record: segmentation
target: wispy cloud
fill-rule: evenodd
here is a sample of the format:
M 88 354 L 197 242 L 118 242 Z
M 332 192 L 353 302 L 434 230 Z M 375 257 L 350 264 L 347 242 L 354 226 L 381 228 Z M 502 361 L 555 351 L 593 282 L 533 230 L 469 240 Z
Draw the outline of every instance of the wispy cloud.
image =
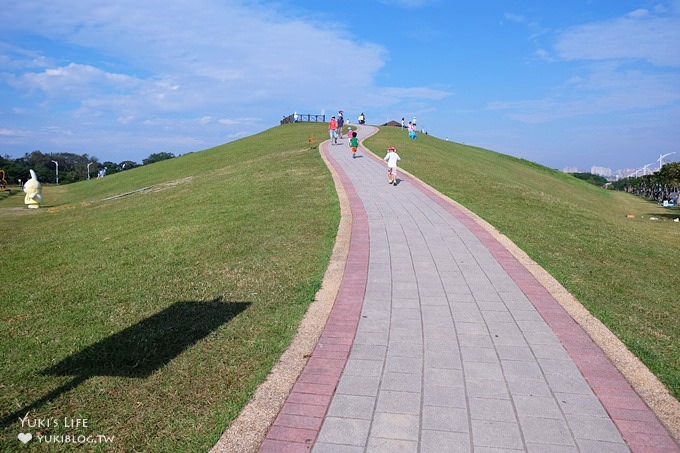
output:
M 440 0 L 378 0 L 383 4 L 390 6 L 397 6 L 405 8 L 417 8 L 437 3 Z
M 401 88 L 393 87 L 391 88 L 384 88 L 380 90 L 380 93 L 388 97 L 402 99 L 436 100 L 441 100 L 452 95 L 452 93 L 446 91 L 433 89 L 428 87 L 419 87 Z
M 519 14 L 506 12 L 503 16 L 505 20 L 506 20 L 510 22 L 521 23 L 525 23 L 527 20 L 525 16 Z
M 680 67 L 680 16 L 677 12 L 661 15 L 645 9 L 638 9 L 622 17 L 603 22 L 590 23 L 570 28 L 559 36 L 555 48 L 558 57 L 565 60 L 643 60 L 658 66 Z
M 504 110 L 510 118 L 527 123 L 542 123 L 581 116 L 617 113 L 670 106 L 680 101 L 680 74 L 677 69 L 680 65 L 680 11 L 662 10 L 652 11 L 638 9 L 618 18 L 571 27 L 559 33 L 552 51 L 541 49 L 534 54 L 549 64 L 563 64 L 567 62 L 579 62 L 576 71 L 542 98 L 530 100 L 493 102 L 488 105 L 490 110 Z
M 9 129 L 0 128 L 0 136 L 9 137 L 20 137 L 28 135 L 28 131 L 23 130 L 19 130 Z
M 667 106 L 680 102 L 680 86 L 677 75 L 673 73 L 651 73 L 636 69 L 625 69 L 615 64 L 610 63 L 592 66 L 588 75 L 571 78 L 544 99 L 490 103 L 488 107 L 493 110 L 506 110 L 511 118 L 528 123 L 540 123 L 579 116 L 640 110 Z

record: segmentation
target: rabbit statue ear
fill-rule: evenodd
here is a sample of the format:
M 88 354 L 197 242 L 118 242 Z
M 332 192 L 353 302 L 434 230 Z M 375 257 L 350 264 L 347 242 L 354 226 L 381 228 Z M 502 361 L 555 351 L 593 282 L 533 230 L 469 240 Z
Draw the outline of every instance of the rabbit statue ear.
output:
M 31 178 L 37 180 L 37 176 L 33 169 L 30 169 L 29 171 L 31 175 Z

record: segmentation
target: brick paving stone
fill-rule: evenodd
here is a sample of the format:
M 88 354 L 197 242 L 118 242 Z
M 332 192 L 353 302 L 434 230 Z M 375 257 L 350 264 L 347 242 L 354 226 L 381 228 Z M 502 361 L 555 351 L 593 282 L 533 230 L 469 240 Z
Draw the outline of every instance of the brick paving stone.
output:
M 421 409 L 421 396 L 419 393 L 385 390 L 379 393 L 376 408 L 377 412 L 399 413 L 410 414 L 419 414 Z
M 359 446 L 365 446 L 370 427 L 370 421 L 361 419 L 353 419 L 333 417 L 327 416 L 317 438 L 319 442 L 325 443 L 346 445 Z
M 380 412 L 376 412 L 373 422 L 370 434 L 371 437 L 412 441 L 418 441 L 420 428 L 419 423 L 420 419 L 419 415 L 399 413 Z
M 413 441 L 397 439 L 373 437 L 369 437 L 367 448 L 367 451 L 374 453 L 392 453 L 396 452 L 405 453 L 418 453 L 418 441 Z
M 431 430 L 423 429 L 421 435 L 421 453 L 442 453 L 443 450 L 449 453 L 468 453 L 472 452 L 470 441 L 470 435 L 467 433 L 462 433 L 456 432 Z
M 346 418 L 364 419 L 371 420 L 376 401 L 376 397 L 367 396 L 351 395 L 337 394 L 328 409 L 327 415 L 335 417 Z

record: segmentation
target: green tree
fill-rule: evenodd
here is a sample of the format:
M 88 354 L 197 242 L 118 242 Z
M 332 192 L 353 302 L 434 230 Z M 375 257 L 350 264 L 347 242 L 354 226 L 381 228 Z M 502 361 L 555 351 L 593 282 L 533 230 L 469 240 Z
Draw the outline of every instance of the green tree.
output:
M 673 186 L 677 189 L 680 185 L 680 162 L 675 162 L 666 164 L 662 167 L 658 173 L 664 184 L 668 185 Z
M 118 166 L 121 172 L 122 171 L 129 170 L 136 167 L 140 166 L 139 164 L 133 161 L 127 160 L 126 160 L 119 163 Z
M 590 173 L 572 173 L 572 176 L 598 186 L 603 186 L 607 183 L 607 179 L 604 177 Z
M 145 159 L 143 159 L 143 165 L 146 165 L 164 160 L 171 159 L 175 157 L 176 156 L 172 153 L 166 152 L 162 152 L 158 153 L 155 153 L 150 155 Z
M 4 163 L 10 168 L 5 168 L 12 179 L 12 183 L 18 183 L 19 178 L 24 182 L 30 178 L 29 170 L 33 169 L 40 182 L 47 183 L 55 183 L 57 175 L 57 165 L 58 163 L 59 183 L 69 183 L 87 179 L 87 164 L 92 162 L 97 163 L 97 158 L 93 156 L 89 157 L 87 154 L 79 155 L 72 153 L 56 153 L 46 154 L 36 150 L 12 161 L 8 157 Z

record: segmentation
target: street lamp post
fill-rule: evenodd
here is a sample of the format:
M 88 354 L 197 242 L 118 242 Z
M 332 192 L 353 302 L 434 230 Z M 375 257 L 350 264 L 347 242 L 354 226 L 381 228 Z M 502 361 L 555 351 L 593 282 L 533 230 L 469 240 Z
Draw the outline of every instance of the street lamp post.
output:
M 659 164 L 659 169 L 660 171 L 663 166 L 663 159 L 670 155 L 675 154 L 675 152 L 671 152 L 671 153 L 664 154 L 660 154 L 660 156 L 658 160 Z
M 90 180 L 90 167 L 93 163 L 94 162 L 89 162 L 87 165 L 87 180 Z
M 55 169 L 56 175 L 56 183 L 58 186 L 59 182 L 58 164 L 58 162 L 54 160 L 53 161 L 52 159 L 53 164 L 54 162 L 56 167 Z

